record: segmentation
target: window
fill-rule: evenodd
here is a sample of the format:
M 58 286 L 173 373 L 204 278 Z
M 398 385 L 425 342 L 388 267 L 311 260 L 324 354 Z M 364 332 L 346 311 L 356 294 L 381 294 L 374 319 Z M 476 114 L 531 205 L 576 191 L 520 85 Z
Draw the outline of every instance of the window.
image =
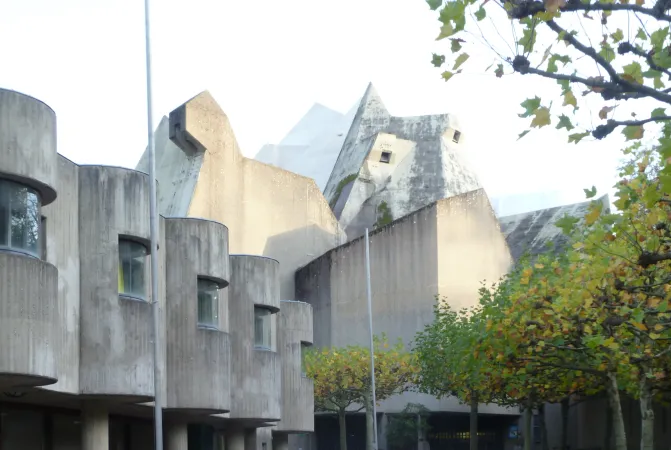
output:
M 391 152 L 384 151 L 381 153 L 380 162 L 385 163 L 390 163 L 391 157 Z
M 453 136 L 453 142 L 458 143 L 459 143 L 460 139 L 461 133 L 460 131 L 455 130 Z
M 261 307 L 254 307 L 255 331 L 255 347 L 270 350 L 272 345 L 271 340 L 271 318 L 272 314 L 269 309 Z
M 46 236 L 47 236 L 46 232 L 47 230 L 46 225 L 47 227 L 47 221 L 46 217 L 41 217 L 41 227 L 40 231 L 41 247 L 41 258 L 46 261 L 47 259 L 47 241 Z
M 198 325 L 203 327 L 212 328 L 218 328 L 219 324 L 218 310 L 219 306 L 219 292 L 220 286 L 214 281 L 198 278 Z
M 300 356 L 301 358 L 301 374 L 302 376 L 306 376 L 306 368 L 305 359 L 306 355 L 309 350 L 310 345 L 303 342 L 301 342 L 300 350 L 301 352 Z
M 138 242 L 123 239 L 119 241 L 119 264 L 118 287 L 120 295 L 141 299 L 145 299 L 146 295 L 146 260 L 148 255 L 147 248 Z
M 7 180 L 0 180 L 0 248 L 18 251 L 39 257 L 42 249 L 40 228 L 41 220 L 41 202 L 37 192 L 26 186 Z

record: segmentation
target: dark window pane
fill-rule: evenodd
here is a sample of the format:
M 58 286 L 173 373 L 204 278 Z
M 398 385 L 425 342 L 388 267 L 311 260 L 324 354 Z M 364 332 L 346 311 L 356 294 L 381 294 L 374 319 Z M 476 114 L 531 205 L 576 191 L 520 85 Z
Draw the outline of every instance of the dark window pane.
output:
M 40 256 L 41 244 L 41 235 L 40 231 L 41 219 L 41 205 L 39 197 L 33 189 L 11 181 L 0 180 L 0 246 L 28 253 L 35 256 Z

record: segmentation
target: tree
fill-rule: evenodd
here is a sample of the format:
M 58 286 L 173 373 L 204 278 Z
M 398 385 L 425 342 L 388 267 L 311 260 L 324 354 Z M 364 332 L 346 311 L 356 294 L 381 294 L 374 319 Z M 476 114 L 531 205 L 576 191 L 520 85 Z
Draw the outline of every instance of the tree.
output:
M 372 408 L 370 358 L 370 352 L 368 348 L 360 346 L 348 346 L 340 348 L 335 347 L 319 349 L 307 353 L 305 359 L 306 376 L 314 380 L 315 410 L 336 413 L 339 419 L 340 443 L 340 450 L 347 450 L 346 433 L 346 412 L 366 410 L 367 428 L 367 448 L 371 448 L 373 436 L 372 425 Z M 403 343 L 399 340 L 395 345 L 390 346 L 385 334 L 374 339 L 375 375 L 376 388 L 375 392 L 376 400 L 381 401 L 410 389 L 415 381 L 417 370 L 414 356 L 405 350 Z
M 417 448 L 416 445 L 420 436 L 424 436 L 430 428 L 425 417 L 429 414 L 429 410 L 421 404 L 408 403 L 400 413 L 396 414 L 390 415 L 387 430 L 387 437 L 388 447 L 392 450 L 405 450 Z
M 671 313 L 668 308 L 671 294 L 671 199 L 664 187 L 664 175 L 659 163 L 664 150 L 642 151 L 638 143 L 626 150 L 635 157 L 622 170 L 622 181 L 618 184 L 615 204 L 620 210 L 619 214 L 608 213 L 601 202 L 594 201 L 582 225 L 577 218 L 565 217 L 557 223 L 572 235 L 572 246 L 567 252 L 557 255 L 546 255 L 534 261 L 526 261 L 490 295 L 500 300 L 492 303 L 502 314 L 487 325 L 499 339 L 499 347 L 494 342 L 495 359 L 508 361 L 504 374 L 514 377 L 527 376 L 529 372 L 551 368 L 563 377 L 572 377 L 571 389 L 580 388 L 586 394 L 595 393 L 603 384 L 607 392 L 612 416 L 615 449 L 627 449 L 625 430 L 620 406 L 619 391 L 624 390 L 639 400 L 641 411 L 641 449 L 653 449 L 653 422 L 652 401 L 668 389 L 671 346 Z M 596 190 L 586 190 L 589 197 L 596 195 Z
M 671 45 L 669 31 L 671 16 L 667 0 L 426 0 L 432 10 L 439 10 L 440 31 L 437 40 L 450 39 L 451 56 L 434 53 L 432 61 L 436 67 L 449 66 L 441 75 L 446 81 L 461 72 L 469 60 L 468 47 L 477 41 L 483 41 L 495 53 L 494 72 L 498 78 L 510 73 L 521 75 L 535 75 L 557 83 L 563 101 L 553 102 L 535 95 L 521 103 L 524 111 L 519 117 L 530 118 L 530 129 L 553 125 L 570 133 L 567 141 L 577 143 L 589 135 L 599 140 L 619 129 L 628 141 L 643 138 L 646 124 L 665 123 L 671 119 L 664 108 L 671 104 Z M 581 126 L 576 114 L 581 106 L 588 106 L 584 122 L 590 124 Z M 633 111 L 626 107 L 627 102 L 637 109 Z

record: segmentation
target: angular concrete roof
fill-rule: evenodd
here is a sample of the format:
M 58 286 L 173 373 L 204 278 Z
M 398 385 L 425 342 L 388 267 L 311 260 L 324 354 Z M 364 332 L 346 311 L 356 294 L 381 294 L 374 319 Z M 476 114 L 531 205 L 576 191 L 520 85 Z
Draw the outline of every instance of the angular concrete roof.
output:
M 591 201 L 577 203 L 498 218 L 501 229 L 508 243 L 511 254 L 516 262 L 526 251 L 534 256 L 552 249 L 557 250 L 566 245 L 568 238 L 554 223 L 566 215 L 583 220 L 588 211 Z M 595 200 L 603 203 L 606 209 L 610 209 L 609 195 L 605 195 Z

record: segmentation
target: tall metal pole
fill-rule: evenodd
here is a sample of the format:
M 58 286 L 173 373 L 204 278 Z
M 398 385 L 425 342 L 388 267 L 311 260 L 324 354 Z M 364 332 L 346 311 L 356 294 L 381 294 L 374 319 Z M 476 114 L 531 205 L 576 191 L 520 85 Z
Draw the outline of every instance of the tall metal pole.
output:
M 152 111 L 153 107 L 152 94 L 151 59 L 150 30 L 150 15 L 149 0 L 144 0 L 145 12 L 145 41 L 146 65 L 147 126 L 149 158 L 150 206 L 151 271 L 151 291 L 153 326 L 153 350 L 154 394 L 155 450 L 163 450 L 162 389 L 159 355 L 161 347 L 160 334 L 160 314 L 158 271 L 158 220 L 155 163 L 155 148 Z
M 370 356 L 371 378 L 371 394 L 373 423 L 373 450 L 377 450 L 378 445 L 376 397 L 375 378 L 375 367 L 374 340 L 372 310 L 371 276 L 370 271 L 370 253 L 369 232 L 367 227 L 365 233 L 365 245 L 366 267 L 367 297 L 369 322 L 370 342 Z

